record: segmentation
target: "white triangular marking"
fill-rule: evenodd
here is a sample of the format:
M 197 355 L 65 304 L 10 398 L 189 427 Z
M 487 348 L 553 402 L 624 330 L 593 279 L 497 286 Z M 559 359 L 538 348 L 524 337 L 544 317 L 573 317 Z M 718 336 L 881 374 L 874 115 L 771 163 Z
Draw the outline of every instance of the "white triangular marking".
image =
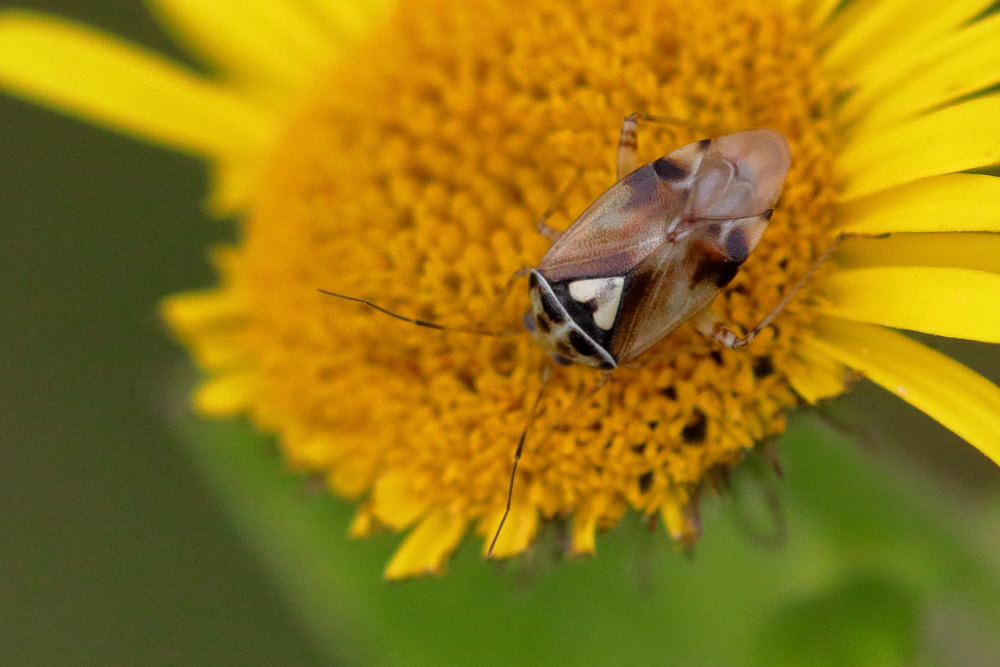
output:
M 596 307 L 593 314 L 594 323 L 600 328 L 606 331 L 614 326 L 624 285 L 624 277 L 609 277 L 580 280 L 570 283 L 568 289 L 570 296 L 575 300 L 582 303 L 593 302 Z

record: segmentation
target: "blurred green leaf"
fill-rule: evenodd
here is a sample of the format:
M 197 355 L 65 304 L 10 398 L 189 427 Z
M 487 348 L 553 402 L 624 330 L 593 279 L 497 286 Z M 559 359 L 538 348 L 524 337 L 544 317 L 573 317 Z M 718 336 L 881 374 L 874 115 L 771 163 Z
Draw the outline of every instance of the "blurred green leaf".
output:
M 790 667 L 799 665 L 813 667 L 850 665 L 859 667 L 912 664 L 919 646 L 919 604 L 913 593 L 888 578 L 859 574 L 814 596 L 794 600 L 775 610 L 758 638 L 754 664 L 762 666 L 784 665 Z
M 886 474 L 886 462 L 863 455 L 855 445 L 810 418 L 797 419 L 779 444 L 786 479 L 740 470 L 732 497 L 705 499 L 705 535 L 689 559 L 658 530 L 652 535 L 635 516 L 599 539 L 597 557 L 545 566 L 544 545 L 519 564 L 501 567 L 480 560 L 478 540 L 466 540 L 443 578 L 385 584 L 380 571 L 401 539 L 397 534 L 356 541 L 345 536 L 353 508 L 285 471 L 271 439 L 256 435 L 244 424 L 183 421 L 182 434 L 205 473 L 286 594 L 292 610 L 332 660 L 354 664 L 600 664 L 637 662 L 702 665 L 745 664 L 773 655 L 792 665 L 810 647 L 818 664 L 893 664 L 914 655 L 922 617 L 932 605 L 960 601 L 987 627 L 1000 623 L 1000 580 L 994 558 L 970 544 L 969 527 L 954 521 L 947 499 L 929 501 Z M 972 634 L 984 653 L 997 650 L 995 638 Z M 829 643 L 822 652 L 815 646 L 819 636 Z

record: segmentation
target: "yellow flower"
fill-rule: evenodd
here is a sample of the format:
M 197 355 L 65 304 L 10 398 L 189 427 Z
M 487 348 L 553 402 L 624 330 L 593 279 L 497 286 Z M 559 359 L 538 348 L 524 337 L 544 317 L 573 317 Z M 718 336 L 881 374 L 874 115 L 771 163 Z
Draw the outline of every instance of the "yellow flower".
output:
M 52 18 L 13 12 L 0 14 L 0 82 L 9 90 L 208 160 L 215 178 L 210 201 L 214 212 L 243 215 L 242 243 L 216 251 L 221 287 L 168 299 L 163 312 L 208 376 L 194 398 L 205 415 L 249 414 L 258 427 L 278 434 L 291 467 L 324 475 L 334 493 L 361 503 L 352 531 L 361 536 L 383 527 L 409 532 L 385 571 L 389 579 L 439 571 L 469 529 L 489 542 L 504 508 L 511 456 L 548 360 L 527 336 L 502 339 L 435 332 L 395 322 L 372 310 L 324 297 L 317 287 L 355 295 L 424 319 L 466 326 L 484 316 L 498 329 L 516 325 L 527 304 L 523 294 L 494 307 L 511 272 L 538 262 L 547 246 L 532 224 L 579 170 L 584 175 L 552 223 L 563 226 L 611 183 L 619 123 L 631 111 L 647 111 L 729 131 L 766 125 L 782 132 L 792 145 L 793 165 L 780 204 L 761 245 L 713 308 L 737 326 L 752 327 L 841 231 L 858 232 L 749 349 L 719 351 L 686 326 L 660 343 L 642 368 L 621 370 L 608 388 L 580 402 L 596 378 L 588 368 L 556 370 L 527 443 L 510 518 L 496 548 L 500 557 L 525 551 L 545 521 L 567 526 L 570 553 L 592 553 L 596 536 L 631 509 L 660 517 L 676 540 L 695 538 L 697 494 L 757 443 L 782 431 L 789 408 L 843 393 L 858 372 L 917 406 L 1000 463 L 1000 388 L 893 328 L 996 343 L 1000 335 L 1000 180 L 969 171 L 1000 162 L 1000 95 L 975 95 L 1000 81 L 1000 14 L 978 19 L 990 1 L 857 0 L 838 13 L 836 0 L 805 1 L 538 0 L 513 8 L 504 1 L 156 0 L 151 5 L 184 43 L 216 70 L 203 77 L 132 46 Z M 686 127 L 641 128 L 640 149 L 645 161 L 701 137 Z

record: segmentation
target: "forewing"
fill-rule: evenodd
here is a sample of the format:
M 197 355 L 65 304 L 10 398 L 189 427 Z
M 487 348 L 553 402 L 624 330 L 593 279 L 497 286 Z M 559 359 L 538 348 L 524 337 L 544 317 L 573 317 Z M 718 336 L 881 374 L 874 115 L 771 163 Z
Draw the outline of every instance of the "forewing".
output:
M 556 241 L 537 267 L 549 279 L 555 281 L 594 277 L 623 276 L 631 271 L 661 245 L 669 224 L 682 213 L 689 194 L 688 188 L 661 179 L 651 163 L 641 167 L 618 182 L 593 203 Z

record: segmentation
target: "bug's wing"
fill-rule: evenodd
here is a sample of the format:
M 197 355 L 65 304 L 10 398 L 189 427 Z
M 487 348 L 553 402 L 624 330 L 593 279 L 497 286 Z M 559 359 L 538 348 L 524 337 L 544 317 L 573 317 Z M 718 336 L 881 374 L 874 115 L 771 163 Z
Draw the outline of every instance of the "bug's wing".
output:
M 638 264 L 627 278 L 621 311 L 611 352 L 620 362 L 633 359 L 703 308 L 731 281 L 764 232 L 770 218 L 771 209 L 778 197 L 790 164 L 789 146 L 781 135 L 771 130 L 751 130 L 719 137 L 704 148 L 704 154 L 691 176 L 691 193 L 685 205 L 685 212 L 673 229 L 673 234 Z
M 650 163 L 639 168 L 618 182 L 597 199 L 556 241 L 537 267 L 552 281 L 572 280 L 591 277 L 624 276 L 662 245 L 667 225 L 682 213 L 689 193 L 687 186 L 662 180 Z

